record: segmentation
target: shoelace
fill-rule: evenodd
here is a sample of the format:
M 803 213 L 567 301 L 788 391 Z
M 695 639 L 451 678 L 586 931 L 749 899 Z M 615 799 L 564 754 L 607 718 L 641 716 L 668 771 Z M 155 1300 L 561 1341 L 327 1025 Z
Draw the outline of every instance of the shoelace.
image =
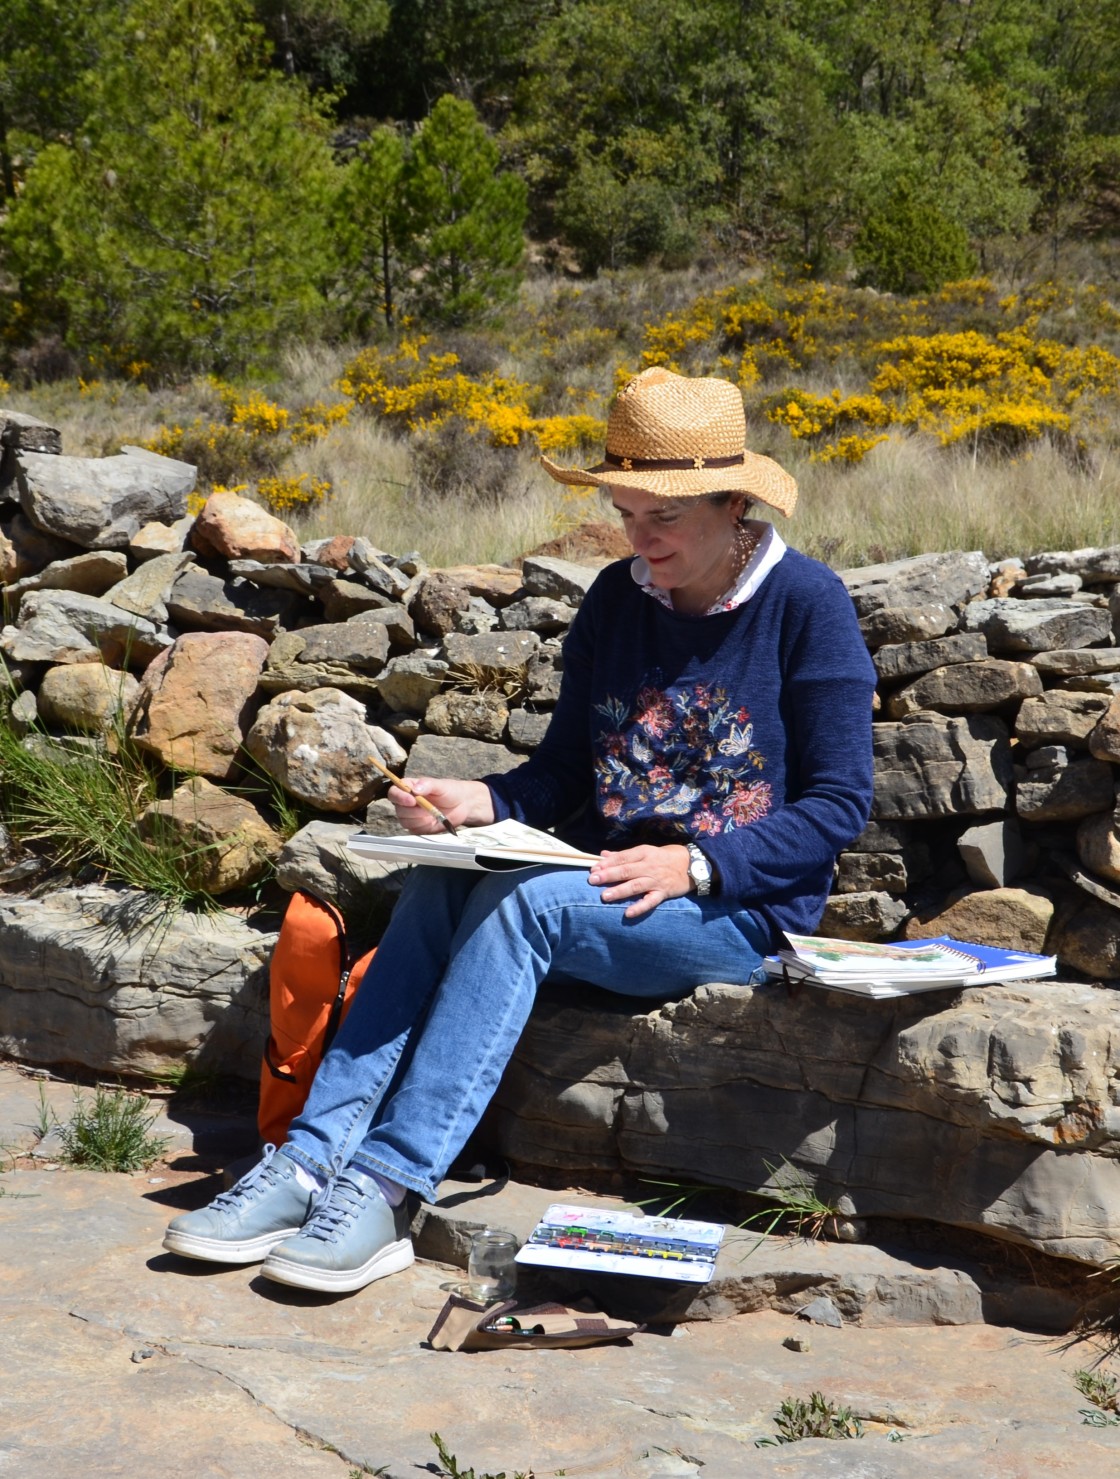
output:
M 322 1198 L 314 1208 L 309 1218 L 300 1231 L 300 1237 L 312 1237 L 330 1244 L 347 1231 L 355 1218 L 372 1201 L 369 1193 L 344 1176 L 336 1178 L 324 1191 Z
M 272 1166 L 272 1162 L 277 1150 L 276 1145 L 268 1144 L 264 1149 L 262 1160 L 232 1187 L 215 1198 L 211 1205 L 213 1210 L 238 1210 L 246 1200 L 253 1200 L 258 1193 L 275 1185 L 280 1171 Z

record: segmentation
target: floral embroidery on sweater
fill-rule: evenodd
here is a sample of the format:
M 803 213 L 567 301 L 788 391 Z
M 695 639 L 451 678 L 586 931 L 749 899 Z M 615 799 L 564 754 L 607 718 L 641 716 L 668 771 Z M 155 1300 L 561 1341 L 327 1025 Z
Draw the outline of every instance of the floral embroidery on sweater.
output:
M 611 823 L 612 836 L 640 828 L 653 836 L 710 835 L 735 830 L 765 816 L 772 808 L 772 787 L 757 774 L 765 769 L 765 756 L 755 745 L 750 710 L 732 701 L 724 687 L 697 682 L 665 688 L 660 673 L 645 677 L 632 702 L 612 697 L 594 707 L 606 722 L 596 739 L 596 791 L 600 814 Z

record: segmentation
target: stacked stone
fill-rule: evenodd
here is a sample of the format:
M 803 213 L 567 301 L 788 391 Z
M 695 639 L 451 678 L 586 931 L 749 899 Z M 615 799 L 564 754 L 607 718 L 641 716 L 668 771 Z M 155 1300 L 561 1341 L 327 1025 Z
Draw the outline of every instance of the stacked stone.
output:
M 368 760 L 372 754 L 396 772 L 476 777 L 513 768 L 538 744 L 558 695 L 561 639 L 597 570 L 552 558 L 527 558 L 520 570 L 492 565 L 431 571 L 419 554 L 391 555 L 363 537 L 335 537 L 300 546 L 291 528 L 250 501 L 229 493 L 214 494 L 196 518 L 186 513 L 196 469 L 132 447 L 102 460 L 62 456 L 58 431 L 19 414 L 0 411 L 0 574 L 6 612 L 0 650 L 19 691 L 11 712 L 28 745 L 83 753 L 105 749 L 114 726 L 125 725 L 138 745 L 188 780 L 138 820 L 142 832 L 171 823 L 197 848 L 201 884 L 217 895 L 251 883 L 272 861 L 289 887 L 309 882 L 333 897 L 373 878 L 395 886 L 395 870 L 355 863 L 344 845 L 355 824 L 328 820 L 368 812 L 368 826 L 386 825 L 385 780 Z M 285 847 L 259 810 L 233 788 L 256 769 L 321 816 Z
M 1063 965 L 1099 978 L 1120 978 L 1120 623 L 1120 546 L 1039 555 L 990 565 L 982 553 L 936 554 L 843 572 L 880 679 L 874 730 L 876 784 L 872 823 L 838 864 L 836 883 L 820 932 L 872 939 L 945 933 L 1006 946 L 1055 952 Z
M 562 637 L 597 570 L 548 557 L 528 557 L 520 568 L 470 565 L 431 571 L 418 553 L 389 554 L 364 537 L 341 536 L 301 545 L 287 524 L 232 493 L 213 494 L 197 518 L 186 514 L 194 468 L 135 448 L 104 459 L 63 457 L 57 431 L 18 413 L 0 412 L 0 576 L 7 608 L 0 649 L 20 691 L 11 719 L 28 730 L 26 744 L 97 750 L 119 722 L 162 764 L 191 777 L 140 821 L 142 829 L 172 823 L 198 845 L 206 886 L 218 893 L 244 886 L 272 860 L 282 882 L 344 897 L 354 883 L 396 885 L 394 869 L 354 862 L 344 845 L 358 815 L 372 828 L 392 825 L 383 780 L 369 756 L 402 773 L 474 777 L 515 767 L 540 741 L 559 690 Z M 1120 547 L 1045 554 L 992 565 L 981 552 L 930 555 L 843 572 L 880 678 L 875 720 L 876 792 L 872 824 L 841 858 L 821 932 L 873 940 L 938 933 L 1057 953 L 1063 965 L 1100 979 L 1120 979 Z M 236 784 L 256 770 L 319 816 L 285 845 Z

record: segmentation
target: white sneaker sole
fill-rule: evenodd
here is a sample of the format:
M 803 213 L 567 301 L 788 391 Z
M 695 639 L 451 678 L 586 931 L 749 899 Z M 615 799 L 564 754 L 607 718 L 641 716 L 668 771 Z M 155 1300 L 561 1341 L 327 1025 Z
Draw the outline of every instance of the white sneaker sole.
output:
M 224 1264 L 244 1264 L 261 1262 L 277 1244 L 299 1232 L 299 1225 L 239 1241 L 224 1240 L 168 1229 L 162 1243 L 164 1249 L 185 1257 Z
M 333 1270 L 313 1267 L 284 1257 L 269 1256 L 261 1270 L 262 1275 L 274 1281 L 300 1288 L 329 1293 L 353 1292 L 380 1278 L 402 1271 L 414 1263 L 415 1255 L 411 1239 L 406 1238 L 385 1246 L 357 1269 Z

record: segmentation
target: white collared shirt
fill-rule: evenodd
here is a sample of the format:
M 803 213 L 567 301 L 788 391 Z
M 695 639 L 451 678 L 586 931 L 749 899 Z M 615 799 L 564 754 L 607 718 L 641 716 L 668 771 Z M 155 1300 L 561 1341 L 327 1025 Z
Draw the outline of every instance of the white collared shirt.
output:
M 746 527 L 758 535 L 758 541 L 751 556 L 731 588 L 717 599 L 702 615 L 709 615 L 734 609 L 744 604 L 755 594 L 769 573 L 781 559 L 787 547 L 773 524 L 759 520 L 747 520 Z M 670 593 L 650 583 L 650 568 L 644 557 L 636 556 L 631 565 L 631 577 L 647 593 L 668 609 L 674 609 Z

